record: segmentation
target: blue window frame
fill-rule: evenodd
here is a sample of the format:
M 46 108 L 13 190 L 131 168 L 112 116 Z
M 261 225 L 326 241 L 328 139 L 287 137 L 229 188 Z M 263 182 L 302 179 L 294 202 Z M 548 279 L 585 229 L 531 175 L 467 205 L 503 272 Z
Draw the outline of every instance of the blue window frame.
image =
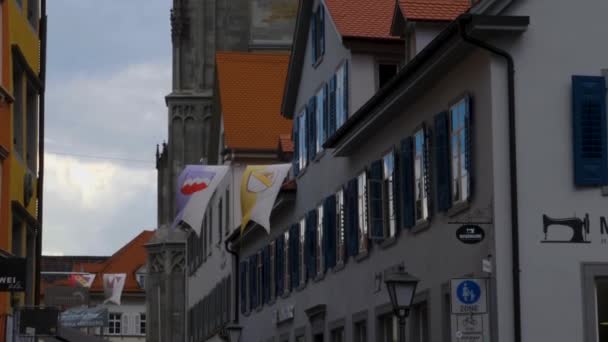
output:
M 298 121 L 298 130 L 299 128 L 298 137 L 298 143 L 297 141 L 298 147 L 298 160 L 299 170 L 303 170 L 307 164 L 307 158 L 308 154 L 306 136 L 307 136 L 306 127 L 307 129 L 306 122 L 306 110 L 304 110 L 297 119 Z
M 311 41 L 312 63 L 314 65 L 316 65 L 324 54 L 325 50 L 325 13 L 323 5 L 321 4 L 313 15 L 311 19 Z

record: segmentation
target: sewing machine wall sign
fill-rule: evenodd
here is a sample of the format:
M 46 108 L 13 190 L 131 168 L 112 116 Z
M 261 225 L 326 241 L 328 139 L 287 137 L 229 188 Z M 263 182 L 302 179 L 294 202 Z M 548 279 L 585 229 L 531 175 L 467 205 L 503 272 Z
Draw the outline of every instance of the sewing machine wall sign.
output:
M 463 225 L 457 229 L 456 234 L 457 239 L 462 242 L 466 244 L 475 244 L 481 242 L 485 236 L 485 232 L 480 226 L 476 225 L 468 224 L 470 225 Z
M 545 215 L 542 216 L 544 238 L 540 243 L 562 243 L 585 244 L 591 243 L 590 235 L 592 226 L 589 214 L 585 214 L 585 217 L 555 218 Z M 606 217 L 602 216 L 599 220 L 599 232 L 601 236 L 601 244 L 608 244 L 608 225 Z M 563 234 L 564 228 L 571 231 L 571 235 L 566 236 Z M 556 235 L 561 235 L 561 237 L 556 237 Z

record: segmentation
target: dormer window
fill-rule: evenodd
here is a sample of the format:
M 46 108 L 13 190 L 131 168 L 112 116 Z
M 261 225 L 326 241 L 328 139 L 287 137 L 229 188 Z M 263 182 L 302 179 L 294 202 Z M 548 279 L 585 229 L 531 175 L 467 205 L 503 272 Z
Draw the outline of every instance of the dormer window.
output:
M 316 12 L 313 14 L 311 22 L 311 36 L 312 58 L 312 64 L 317 65 L 320 61 L 325 51 L 325 46 L 324 13 L 324 9 L 322 4 L 320 4 Z
M 145 289 L 145 277 L 147 272 L 146 267 L 145 265 L 136 270 L 135 277 L 139 287 L 142 289 Z

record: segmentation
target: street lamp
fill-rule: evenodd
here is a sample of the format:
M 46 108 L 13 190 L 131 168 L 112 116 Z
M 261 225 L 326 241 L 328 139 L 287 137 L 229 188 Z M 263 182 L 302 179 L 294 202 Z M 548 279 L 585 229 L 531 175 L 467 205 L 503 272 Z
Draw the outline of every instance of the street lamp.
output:
M 399 321 L 399 342 L 405 342 L 405 327 L 406 319 L 409 313 L 415 293 L 417 285 L 419 280 L 408 273 L 406 273 L 402 265 L 395 271 L 385 273 L 384 279 L 394 312 Z
M 224 327 L 222 334 L 223 339 L 229 342 L 239 342 L 242 330 L 242 327 L 231 323 Z

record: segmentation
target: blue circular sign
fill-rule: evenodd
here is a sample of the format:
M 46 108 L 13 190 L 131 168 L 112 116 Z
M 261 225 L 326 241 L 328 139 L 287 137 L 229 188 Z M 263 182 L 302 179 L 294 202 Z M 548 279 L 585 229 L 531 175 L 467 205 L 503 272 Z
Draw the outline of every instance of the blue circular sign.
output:
M 465 280 L 458 285 L 457 290 L 457 296 L 460 302 L 467 304 L 474 304 L 480 300 L 481 294 L 481 290 L 479 285 L 475 282 L 469 280 Z

